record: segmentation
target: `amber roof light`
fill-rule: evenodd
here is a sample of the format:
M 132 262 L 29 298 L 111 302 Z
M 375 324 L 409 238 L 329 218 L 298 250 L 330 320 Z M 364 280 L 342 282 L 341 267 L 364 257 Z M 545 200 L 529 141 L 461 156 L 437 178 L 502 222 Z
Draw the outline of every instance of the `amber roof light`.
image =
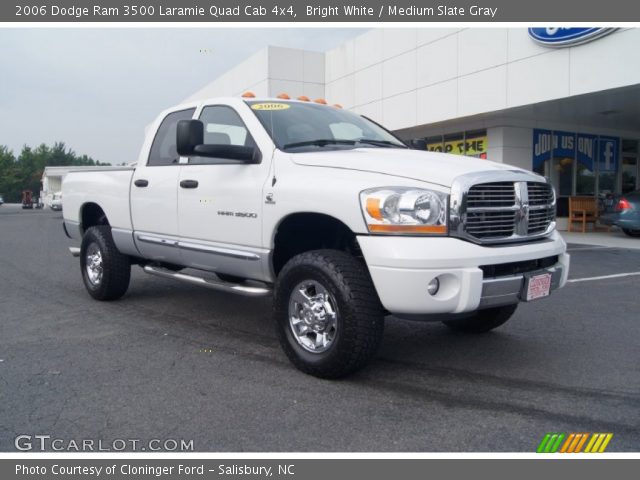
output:
M 243 98 L 255 98 L 255 94 L 253 92 L 247 91 L 248 92 L 244 92 L 241 96 Z
M 286 93 L 280 93 L 277 97 L 278 99 L 282 99 L 289 100 L 290 98 L 290 96 Z

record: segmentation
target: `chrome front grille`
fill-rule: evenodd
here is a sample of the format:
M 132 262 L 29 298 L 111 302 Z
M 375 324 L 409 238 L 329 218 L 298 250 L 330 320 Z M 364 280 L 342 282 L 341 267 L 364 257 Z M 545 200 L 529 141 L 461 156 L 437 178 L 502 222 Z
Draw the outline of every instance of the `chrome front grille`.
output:
M 555 227 L 555 198 L 552 187 L 546 183 L 538 181 L 497 181 L 472 184 L 459 193 L 461 200 L 458 206 L 454 205 L 452 209 L 457 218 L 452 218 L 452 223 L 457 226 L 456 234 L 480 243 L 493 243 L 515 241 L 525 241 L 548 233 Z

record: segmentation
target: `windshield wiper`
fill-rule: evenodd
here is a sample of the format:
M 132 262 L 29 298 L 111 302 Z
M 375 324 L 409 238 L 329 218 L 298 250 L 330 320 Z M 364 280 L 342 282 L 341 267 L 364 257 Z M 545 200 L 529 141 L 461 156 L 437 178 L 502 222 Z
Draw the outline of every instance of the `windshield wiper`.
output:
M 404 146 L 395 142 L 384 140 L 370 139 L 362 138 L 357 140 L 358 143 L 370 144 L 373 145 L 385 147 L 408 148 Z
M 282 147 L 285 149 L 297 147 L 310 146 L 318 146 L 323 147 L 327 145 L 334 144 L 355 145 L 356 141 L 354 140 L 327 139 L 326 139 L 317 139 L 305 141 L 286 144 Z

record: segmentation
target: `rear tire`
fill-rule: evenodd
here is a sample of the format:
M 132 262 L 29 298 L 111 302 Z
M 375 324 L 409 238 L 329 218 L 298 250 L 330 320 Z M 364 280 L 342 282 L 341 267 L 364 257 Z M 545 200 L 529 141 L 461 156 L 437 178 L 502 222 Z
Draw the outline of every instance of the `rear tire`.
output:
M 113 240 L 110 227 L 102 225 L 89 228 L 85 233 L 82 240 L 80 258 L 82 278 L 88 292 L 94 299 L 102 301 L 116 300 L 125 294 L 129 286 L 131 266 L 129 257 L 120 253 L 117 249 Z
M 381 341 L 384 329 L 384 313 L 366 266 L 347 253 L 335 250 L 316 250 L 297 255 L 286 264 L 278 275 L 274 297 L 274 314 L 277 332 L 282 348 L 292 363 L 301 371 L 320 378 L 334 379 L 346 376 L 364 367 L 376 353 Z
M 504 306 L 485 309 L 476 311 L 472 315 L 459 319 L 443 321 L 446 326 L 455 331 L 470 333 L 483 333 L 494 329 L 506 323 L 516 311 L 518 304 L 514 304 Z
M 627 235 L 631 237 L 640 237 L 640 230 L 623 229 L 623 232 Z

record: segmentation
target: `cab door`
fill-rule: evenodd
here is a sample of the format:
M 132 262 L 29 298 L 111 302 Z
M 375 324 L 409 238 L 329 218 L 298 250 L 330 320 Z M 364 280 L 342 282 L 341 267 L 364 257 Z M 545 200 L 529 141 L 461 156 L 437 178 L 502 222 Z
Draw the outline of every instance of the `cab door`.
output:
M 188 163 L 181 165 L 178 192 L 178 223 L 183 263 L 187 266 L 249 278 L 259 279 L 263 277 L 262 263 L 267 260 L 268 252 L 261 247 L 263 188 L 269 174 L 271 152 L 262 152 L 262 161 L 258 164 L 249 164 L 222 158 L 189 157 Z M 226 105 L 211 105 L 203 108 L 199 116 L 204 125 L 204 144 L 238 145 L 258 148 L 243 119 L 233 107 Z
M 179 234 L 178 229 L 177 194 L 180 169 L 179 158 L 176 147 L 176 131 L 178 121 L 192 118 L 196 108 L 192 108 L 169 113 L 161 122 L 152 143 L 146 165 L 140 165 L 136 168 L 132 181 L 130 197 L 132 221 L 136 246 L 143 257 L 163 262 L 181 264 L 180 251 L 177 244 Z

